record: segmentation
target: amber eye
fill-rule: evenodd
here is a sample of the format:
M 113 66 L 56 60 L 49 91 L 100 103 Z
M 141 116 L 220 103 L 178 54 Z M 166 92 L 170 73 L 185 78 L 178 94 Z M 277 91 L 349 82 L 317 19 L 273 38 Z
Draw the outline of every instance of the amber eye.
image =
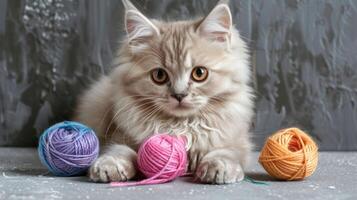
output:
M 151 71 L 151 77 L 153 81 L 157 84 L 162 84 L 166 83 L 169 79 L 167 74 L 165 70 L 161 68 L 157 68 Z
M 191 77 L 194 81 L 198 82 L 202 82 L 202 81 L 206 80 L 206 79 L 208 76 L 208 71 L 205 67 L 199 66 L 197 67 L 195 67 L 192 71 Z

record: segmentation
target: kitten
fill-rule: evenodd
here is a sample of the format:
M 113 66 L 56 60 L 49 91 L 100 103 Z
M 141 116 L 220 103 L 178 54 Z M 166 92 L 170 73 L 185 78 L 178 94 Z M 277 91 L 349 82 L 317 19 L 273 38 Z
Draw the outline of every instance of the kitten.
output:
M 123 0 L 126 9 L 125 22 L 127 36 L 114 62 L 118 65 L 108 76 L 104 76 L 83 95 L 79 102 L 75 119 L 93 128 L 97 133 L 105 149 L 89 170 L 90 179 L 97 182 L 124 181 L 133 178 L 137 171 L 135 165 L 138 147 L 143 140 L 154 133 L 182 134 L 187 136 L 189 143 L 189 163 L 188 170 L 194 173 L 195 177 L 202 182 L 219 184 L 236 182 L 244 178 L 243 170 L 248 161 L 251 148 L 250 135 L 249 130 L 253 113 L 253 91 L 250 85 L 251 73 L 249 68 L 247 48 L 232 24 L 232 18 L 228 5 L 220 1 L 207 17 L 197 20 L 188 21 L 166 22 L 148 19 L 134 7 L 132 3 L 127 0 Z

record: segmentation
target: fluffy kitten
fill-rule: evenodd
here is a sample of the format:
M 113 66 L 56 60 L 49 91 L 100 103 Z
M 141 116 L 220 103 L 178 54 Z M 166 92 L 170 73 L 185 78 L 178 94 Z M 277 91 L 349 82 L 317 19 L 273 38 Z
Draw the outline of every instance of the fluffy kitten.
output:
M 231 183 L 242 180 L 244 176 L 243 168 L 248 161 L 251 148 L 250 136 L 249 130 L 253 113 L 252 89 L 249 85 L 250 75 L 246 46 L 240 37 L 237 30 L 232 26 L 232 18 L 228 5 L 221 1 L 205 18 L 190 21 L 165 22 L 154 20 L 150 20 L 137 10 L 128 0 L 123 0 L 126 10 L 125 21 L 127 36 L 114 62 L 118 65 L 108 76 L 104 76 L 87 91 L 80 100 L 75 119 L 95 129 L 105 149 L 89 170 L 89 177 L 96 182 L 125 181 L 131 179 L 136 173 L 135 165 L 138 147 L 143 140 L 154 133 L 167 132 L 171 134 L 185 134 L 189 140 L 189 170 L 194 173 L 198 180 L 209 183 Z

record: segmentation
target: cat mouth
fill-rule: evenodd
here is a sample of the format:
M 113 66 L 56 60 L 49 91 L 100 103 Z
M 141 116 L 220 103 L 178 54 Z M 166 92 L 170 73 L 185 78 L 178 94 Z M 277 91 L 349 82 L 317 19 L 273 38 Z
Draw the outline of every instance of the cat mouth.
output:
M 184 112 L 186 111 L 190 111 L 194 109 L 194 106 L 192 104 L 186 103 L 181 103 L 183 102 L 179 103 L 178 103 L 174 105 L 170 106 L 172 111 L 177 111 L 175 112 L 180 111 L 178 112 L 182 111 Z
M 171 100 L 173 101 L 169 101 L 165 110 L 168 113 L 171 115 L 178 117 L 184 117 L 190 115 L 192 115 L 195 111 L 196 106 L 192 102 L 185 100 L 187 101 L 180 101 L 182 102 L 175 101 Z
M 188 104 L 180 103 L 176 105 L 175 108 L 180 109 L 192 109 L 193 108 L 192 105 Z
M 167 112 L 171 115 L 175 116 L 176 117 L 185 117 L 194 114 L 195 112 L 194 106 L 192 104 L 184 103 L 177 103 L 177 104 L 169 106 L 167 110 Z

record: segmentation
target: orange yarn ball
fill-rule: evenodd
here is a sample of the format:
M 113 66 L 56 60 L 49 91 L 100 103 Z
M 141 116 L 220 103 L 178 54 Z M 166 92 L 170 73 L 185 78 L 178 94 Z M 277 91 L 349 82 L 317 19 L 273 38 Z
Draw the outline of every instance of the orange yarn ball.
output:
M 308 134 L 297 128 L 287 128 L 279 131 L 273 135 L 268 138 L 262 150 L 259 158 L 259 162 L 270 175 L 280 180 L 300 180 L 311 175 L 315 170 L 317 166 L 318 162 L 318 148 L 315 142 L 311 138 Z

